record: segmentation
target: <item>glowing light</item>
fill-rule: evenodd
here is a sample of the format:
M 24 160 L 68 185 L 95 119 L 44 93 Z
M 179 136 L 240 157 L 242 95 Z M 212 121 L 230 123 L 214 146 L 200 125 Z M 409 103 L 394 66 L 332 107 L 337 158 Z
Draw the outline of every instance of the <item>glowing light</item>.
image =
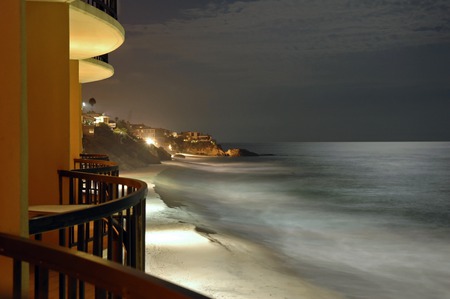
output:
M 146 245 L 172 246 L 194 246 L 196 245 L 207 244 L 209 240 L 190 229 L 186 230 L 180 229 L 168 229 L 170 230 L 146 231 Z
M 157 143 L 151 138 L 146 138 L 146 140 L 145 140 L 148 145 L 154 145 Z
M 172 145 L 169 145 L 168 147 L 171 152 L 172 150 Z

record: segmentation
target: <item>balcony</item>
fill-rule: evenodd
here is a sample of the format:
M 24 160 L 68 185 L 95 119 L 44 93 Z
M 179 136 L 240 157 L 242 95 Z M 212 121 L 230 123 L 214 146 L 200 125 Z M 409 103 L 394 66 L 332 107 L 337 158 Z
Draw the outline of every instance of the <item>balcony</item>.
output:
M 117 164 L 108 160 L 102 155 L 86 155 L 81 159 L 75 159 L 75 170 L 59 170 L 59 205 L 33 206 L 29 207 L 29 231 L 35 240 L 0 234 L 0 255 L 10 257 L 14 263 L 14 298 L 29 297 L 21 293 L 22 273 L 21 261 L 31 264 L 30 275 L 30 298 L 122 298 L 147 298 L 154 296 L 158 298 L 207 298 L 201 295 L 144 273 L 145 257 L 145 203 L 148 186 L 142 181 L 120 177 Z M 56 240 L 59 245 L 48 245 Z
M 114 74 L 114 68 L 106 61 L 92 58 L 100 57 L 117 49 L 124 42 L 125 32 L 123 27 L 117 20 L 117 5 L 116 0 L 75 0 L 70 5 L 70 58 L 74 60 L 79 60 L 79 79 L 80 83 L 87 83 L 106 79 L 110 77 Z
M 88 83 L 98 81 L 109 78 L 109 77 L 113 76 L 114 72 L 114 68 L 108 63 L 98 59 L 94 58 L 84 59 L 79 61 L 79 83 Z
M 147 275 L 142 272 L 110 262 L 106 262 L 100 258 L 83 253 L 75 253 L 68 249 L 45 245 L 39 242 L 0 233 L 0 255 L 10 257 L 14 262 L 15 269 L 13 278 L 15 283 L 14 298 L 127 298 L 131 299 L 154 298 L 164 298 L 183 299 L 190 298 L 207 299 L 204 296 L 155 277 Z M 26 262 L 37 267 L 41 277 L 51 271 L 57 271 L 60 275 L 69 277 L 73 286 L 77 280 L 90 284 L 94 289 L 94 293 L 81 295 L 74 292 L 67 295 L 55 297 L 53 293 L 49 296 L 49 289 L 39 289 L 35 295 L 23 296 L 20 292 L 20 262 Z M 59 263 L 54 261 L 64 261 Z M 0 297 L 4 298 L 1 293 Z
M 100 6 L 98 3 L 105 3 L 106 0 L 98 1 L 86 0 L 86 3 L 80 0 L 76 0 L 70 3 L 70 59 L 86 59 L 112 52 L 118 48 L 124 42 L 125 36 L 125 31 L 121 24 L 114 18 L 105 12 L 89 4 L 87 3 L 97 3 L 98 8 Z

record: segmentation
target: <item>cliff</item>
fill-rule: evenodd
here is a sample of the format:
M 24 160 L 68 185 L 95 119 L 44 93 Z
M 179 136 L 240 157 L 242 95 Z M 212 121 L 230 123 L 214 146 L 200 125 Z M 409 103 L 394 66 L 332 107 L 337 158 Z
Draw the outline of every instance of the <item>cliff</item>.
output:
M 83 137 L 83 144 L 84 152 L 89 153 L 96 153 L 107 154 L 112 161 L 117 162 L 121 170 L 128 170 L 147 166 L 150 164 L 159 164 L 161 160 L 169 160 L 171 159 L 170 155 L 164 149 L 153 146 L 150 146 L 139 140 L 132 138 L 128 135 L 116 134 L 106 125 L 102 125 L 95 128 L 95 132 L 94 136 L 87 136 Z

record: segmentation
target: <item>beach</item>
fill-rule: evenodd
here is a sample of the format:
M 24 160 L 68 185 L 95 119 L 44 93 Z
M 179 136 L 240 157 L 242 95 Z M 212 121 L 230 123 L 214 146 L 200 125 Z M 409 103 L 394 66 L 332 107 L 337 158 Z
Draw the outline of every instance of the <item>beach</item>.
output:
M 297 143 L 237 144 L 232 147 L 247 148 L 254 152 L 276 154 L 272 156 L 250 157 L 226 157 L 188 156 L 136 171 L 121 174 L 146 181 L 149 186 L 147 205 L 147 272 L 197 291 L 214 298 L 316 298 L 381 299 L 435 299 L 450 298 L 448 258 L 450 254 L 450 192 L 448 188 L 450 143 L 378 142 L 337 143 Z
M 122 172 L 122 176 L 130 177 L 142 180 L 148 184 L 149 190 L 147 198 L 146 263 L 146 269 L 147 273 L 180 285 L 213 298 L 229 299 L 236 298 L 320 298 L 328 299 L 341 298 L 337 293 L 315 286 L 301 279 L 287 267 L 283 267 L 277 256 L 262 246 L 237 237 L 218 233 L 198 225 L 199 220 L 192 218 L 192 224 L 185 220 L 190 218 L 189 213 L 176 207 L 169 208 L 166 204 L 154 190 L 154 177 L 171 166 L 170 163 L 155 165 L 133 171 Z M 177 206 L 172 202 L 170 206 Z

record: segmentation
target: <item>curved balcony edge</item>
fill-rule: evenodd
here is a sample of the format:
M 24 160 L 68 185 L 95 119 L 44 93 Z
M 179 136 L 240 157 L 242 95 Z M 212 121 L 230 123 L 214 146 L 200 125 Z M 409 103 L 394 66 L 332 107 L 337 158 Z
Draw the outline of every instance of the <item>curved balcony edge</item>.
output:
M 87 59 L 79 60 L 79 83 L 87 83 L 99 81 L 110 78 L 114 75 L 114 67 L 108 63 L 99 60 L 94 58 L 89 58 Z
M 112 52 L 122 45 L 125 39 L 125 30 L 121 24 L 114 18 L 105 12 L 81 0 L 74 0 L 70 5 L 70 59 L 84 59 L 101 55 Z

